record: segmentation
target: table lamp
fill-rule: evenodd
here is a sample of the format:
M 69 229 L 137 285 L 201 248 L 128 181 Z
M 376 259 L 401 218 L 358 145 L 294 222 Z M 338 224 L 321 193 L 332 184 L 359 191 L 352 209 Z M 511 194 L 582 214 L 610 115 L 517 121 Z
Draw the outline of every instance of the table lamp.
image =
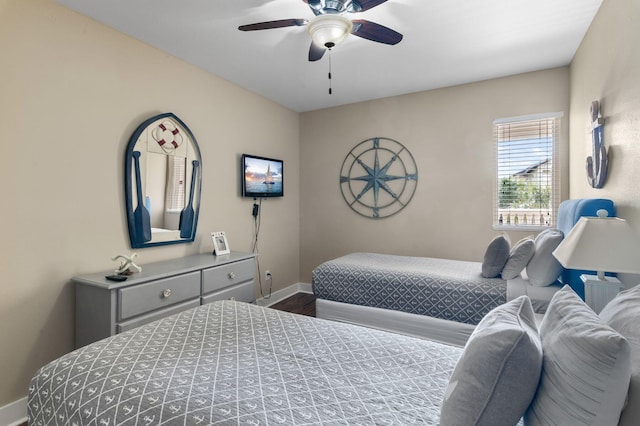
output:
M 598 210 L 597 217 L 581 217 L 561 243 L 553 252 L 554 257 L 559 261 L 562 266 L 569 269 L 590 270 L 597 270 L 597 276 L 584 274 L 580 277 L 585 284 L 586 303 L 598 312 L 619 292 L 622 286 L 619 280 L 613 277 L 605 277 L 605 272 L 626 273 L 640 273 L 640 237 L 623 218 L 607 217 L 607 210 Z

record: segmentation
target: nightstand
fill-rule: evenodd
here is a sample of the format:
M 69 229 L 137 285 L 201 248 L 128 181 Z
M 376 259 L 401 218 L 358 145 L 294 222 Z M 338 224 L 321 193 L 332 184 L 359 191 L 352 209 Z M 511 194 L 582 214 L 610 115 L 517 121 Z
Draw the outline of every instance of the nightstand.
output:
M 588 306 L 589 306 L 598 314 L 606 305 L 610 301 L 625 287 L 622 284 L 617 278 L 606 276 L 604 281 L 598 279 L 597 275 L 589 275 L 583 274 L 580 278 L 584 284 L 585 292 L 585 300 Z

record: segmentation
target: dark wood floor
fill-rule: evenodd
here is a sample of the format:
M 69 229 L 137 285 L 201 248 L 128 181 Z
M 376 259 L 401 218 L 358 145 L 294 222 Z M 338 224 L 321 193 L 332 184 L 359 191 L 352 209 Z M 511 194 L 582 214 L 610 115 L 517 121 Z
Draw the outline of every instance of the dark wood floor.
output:
M 314 317 L 316 316 L 315 303 L 315 295 L 307 293 L 298 293 L 269 307 L 271 308 L 285 311 L 300 314 Z
M 315 295 L 307 293 L 298 293 L 269 307 L 271 308 L 294 313 L 315 317 Z M 17 426 L 28 426 L 26 422 L 24 423 Z

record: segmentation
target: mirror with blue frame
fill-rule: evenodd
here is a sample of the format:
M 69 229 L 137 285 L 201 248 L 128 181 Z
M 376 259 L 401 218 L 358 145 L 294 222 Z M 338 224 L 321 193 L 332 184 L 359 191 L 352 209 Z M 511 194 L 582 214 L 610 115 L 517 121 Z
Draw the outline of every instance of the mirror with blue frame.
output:
M 145 120 L 135 131 L 128 144 L 125 157 L 125 200 L 131 246 L 137 248 L 193 242 L 195 238 L 200 202 L 202 171 L 201 155 L 196 139 L 186 124 L 172 113 L 164 113 Z

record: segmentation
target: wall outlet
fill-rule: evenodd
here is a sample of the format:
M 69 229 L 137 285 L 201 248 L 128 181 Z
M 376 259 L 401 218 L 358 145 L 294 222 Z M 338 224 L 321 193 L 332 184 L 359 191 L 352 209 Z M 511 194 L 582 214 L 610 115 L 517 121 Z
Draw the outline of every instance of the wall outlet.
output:
M 272 278 L 270 270 L 266 270 L 265 273 L 265 280 L 270 280 Z

